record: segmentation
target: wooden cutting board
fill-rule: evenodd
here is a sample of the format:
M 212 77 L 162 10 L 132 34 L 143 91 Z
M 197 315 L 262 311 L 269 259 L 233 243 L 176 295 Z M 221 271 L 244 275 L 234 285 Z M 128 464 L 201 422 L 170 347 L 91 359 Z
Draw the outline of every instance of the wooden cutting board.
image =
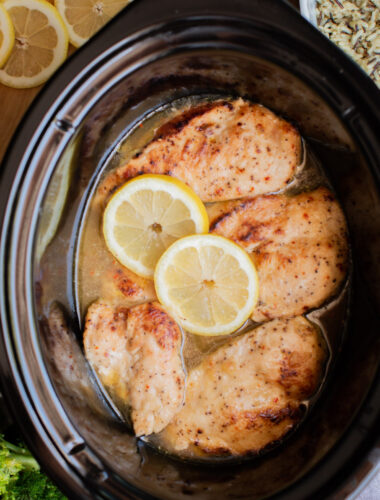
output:
M 14 132 L 28 107 L 40 90 L 42 86 L 31 89 L 13 89 L 0 84 L 0 162 L 1 162 L 11 138 Z
M 0 163 L 1 163 L 8 145 L 17 127 L 31 103 L 43 87 L 43 85 L 30 89 L 14 89 L 0 84 Z M 73 46 L 69 44 L 68 57 L 76 50 Z

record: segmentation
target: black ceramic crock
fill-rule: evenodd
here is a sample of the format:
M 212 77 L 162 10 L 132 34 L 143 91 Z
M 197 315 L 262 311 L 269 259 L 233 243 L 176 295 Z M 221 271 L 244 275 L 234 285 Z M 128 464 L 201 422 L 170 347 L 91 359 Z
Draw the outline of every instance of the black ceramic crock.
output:
M 46 469 L 71 498 L 198 499 L 206 500 L 275 498 L 284 500 L 342 498 L 357 486 L 351 474 L 375 446 L 380 413 L 380 382 L 378 369 L 380 348 L 380 198 L 379 91 L 366 75 L 286 3 L 278 0 L 136 0 L 62 67 L 41 92 L 22 123 L 8 151 L 1 169 L 0 217 L 2 222 L 1 253 L 1 391 L 28 444 Z M 238 464 L 204 465 L 183 463 L 153 451 L 128 432 L 102 398 L 84 360 L 81 349 L 80 322 L 75 309 L 75 249 L 81 221 L 91 190 L 111 151 L 125 133 L 151 111 L 172 100 L 190 95 L 212 93 L 245 96 L 266 105 L 296 124 L 325 169 L 344 208 L 349 226 L 353 268 L 349 322 L 341 327 L 342 336 L 332 341 L 333 362 L 323 391 L 304 423 L 283 444 L 264 455 Z M 63 157 L 72 144 L 75 148 L 68 200 L 55 236 L 48 246 L 40 263 L 35 243 L 42 231 L 40 221 Z

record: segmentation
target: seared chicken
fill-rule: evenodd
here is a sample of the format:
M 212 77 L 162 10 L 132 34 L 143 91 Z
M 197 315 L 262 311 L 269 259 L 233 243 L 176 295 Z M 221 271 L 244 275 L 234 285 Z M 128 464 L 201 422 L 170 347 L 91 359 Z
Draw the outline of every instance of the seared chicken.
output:
M 188 375 L 185 405 L 161 434 L 163 442 L 171 451 L 182 451 L 213 455 L 239 454 L 256 453 L 272 442 L 280 439 L 300 420 L 302 413 L 300 406 L 303 400 L 310 397 L 316 390 L 322 376 L 326 353 L 324 343 L 317 329 L 302 316 L 290 319 L 280 319 L 274 320 L 232 340 L 208 356 L 196 367 Z
M 145 302 L 149 302 L 157 300 L 153 280 L 141 277 L 137 275 L 132 271 L 119 263 L 115 260 L 111 263 L 106 272 L 103 273 L 101 292 L 102 298 L 108 302 L 114 304 L 122 304 L 129 307 Z
M 106 177 L 98 190 L 98 199 L 107 198 L 112 191 L 129 179 L 144 173 L 167 174 L 177 178 L 188 184 L 200 197 L 204 202 L 208 202 L 240 198 L 248 195 L 254 196 L 275 191 L 285 187 L 292 178 L 301 160 L 301 138 L 296 129 L 290 124 L 259 104 L 253 104 L 242 99 L 231 101 L 217 101 L 192 108 L 158 130 L 155 138 L 141 153 Z
M 230 238 L 244 248 L 251 256 L 258 270 L 259 282 L 259 300 L 251 318 L 257 322 L 278 317 L 287 317 L 304 313 L 313 308 L 318 307 L 337 291 L 347 273 L 348 253 L 347 230 L 343 212 L 332 194 L 327 188 L 322 187 L 313 191 L 291 197 L 284 195 L 271 195 L 231 202 L 212 207 L 209 212 L 211 219 L 211 232 Z
M 121 307 L 114 307 L 98 301 L 89 307 L 86 318 L 84 336 L 84 346 L 86 356 L 105 388 L 121 411 L 129 417 L 129 409 L 135 433 L 139 436 L 158 432 L 163 429 L 183 405 L 185 378 L 180 352 L 181 344 L 181 330 L 157 302 L 147 303 L 128 309 Z

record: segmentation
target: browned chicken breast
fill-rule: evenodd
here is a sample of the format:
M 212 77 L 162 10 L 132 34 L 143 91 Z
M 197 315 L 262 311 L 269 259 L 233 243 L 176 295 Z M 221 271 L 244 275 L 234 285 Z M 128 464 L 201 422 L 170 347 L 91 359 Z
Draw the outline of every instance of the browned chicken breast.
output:
M 180 354 L 181 340 L 181 332 L 178 326 L 157 302 L 147 303 L 128 309 L 97 302 L 89 307 L 86 318 L 84 336 L 84 345 L 86 357 L 96 372 L 100 380 L 117 406 L 125 415 L 130 413 L 135 433 L 139 436 L 158 432 L 163 429 L 183 405 L 185 377 Z
M 105 272 L 103 269 L 101 284 L 101 295 L 103 299 L 112 304 L 122 304 L 129 307 L 145 302 L 149 302 L 157 300 L 153 280 L 141 277 L 137 275 L 132 271 L 122 265 L 115 260 L 110 264 Z
M 249 252 L 257 267 L 259 278 L 259 300 L 251 318 L 258 321 L 301 314 L 324 303 L 329 297 L 336 293 L 346 274 L 348 259 L 347 229 L 343 212 L 331 192 L 324 186 L 313 191 L 291 197 L 284 195 L 270 195 L 222 204 L 211 209 L 211 231 L 233 240 Z
M 301 139 L 299 134 L 291 124 L 280 118 L 263 106 L 238 99 L 234 101 L 218 101 L 190 109 L 173 121 L 165 125 L 157 132 L 156 137 L 143 151 L 128 163 L 106 177 L 98 191 L 99 198 L 106 198 L 115 188 L 131 178 L 144 173 L 167 174 L 175 177 L 186 183 L 206 202 L 234 199 L 249 195 L 258 195 L 275 191 L 285 187 L 294 175 L 301 158 Z
M 188 375 L 185 405 L 161 434 L 163 442 L 171 451 L 183 451 L 187 453 L 218 455 L 255 453 L 274 441 L 279 440 L 300 420 L 302 414 L 300 403 L 315 392 L 322 376 L 326 353 L 322 338 L 316 328 L 303 317 L 274 320 L 232 340 L 208 356 L 196 367 Z

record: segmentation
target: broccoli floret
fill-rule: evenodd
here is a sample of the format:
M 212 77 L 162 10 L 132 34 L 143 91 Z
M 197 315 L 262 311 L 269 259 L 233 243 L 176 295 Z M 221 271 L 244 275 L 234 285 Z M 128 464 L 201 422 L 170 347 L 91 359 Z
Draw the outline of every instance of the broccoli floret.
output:
M 44 474 L 39 471 L 40 467 L 29 451 L 24 447 L 14 445 L 4 440 L 3 436 L 0 435 L 0 497 L 6 500 L 65 500 L 64 496 L 58 489 Z
M 16 482 L 12 486 L 11 490 L 3 496 L 4 500 L 65 500 L 65 497 L 58 489 L 48 478 L 46 475 L 38 471 L 22 471 L 20 474 Z

